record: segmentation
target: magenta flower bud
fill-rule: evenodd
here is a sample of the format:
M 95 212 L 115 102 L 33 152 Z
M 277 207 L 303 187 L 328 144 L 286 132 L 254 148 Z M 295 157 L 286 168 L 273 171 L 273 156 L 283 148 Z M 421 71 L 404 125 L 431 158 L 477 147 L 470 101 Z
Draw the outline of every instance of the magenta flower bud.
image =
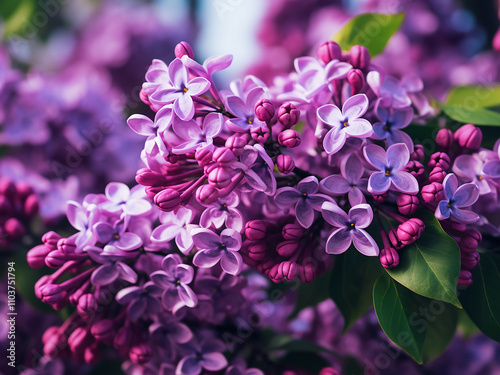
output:
M 136 176 L 135 178 L 137 183 L 144 186 L 158 186 L 166 184 L 166 178 L 162 175 L 147 168 L 142 168 L 137 171 Z
M 18 182 L 16 185 L 17 195 L 20 200 L 23 201 L 30 195 L 35 193 L 31 185 L 25 182 Z
M 249 245 L 247 250 L 248 252 L 248 257 L 254 261 L 259 262 L 263 260 L 266 257 L 267 253 L 267 248 L 265 243 L 260 242 L 256 242 Z
M 8 198 L 13 199 L 17 194 L 17 189 L 14 183 L 9 179 L 5 177 L 1 178 L 0 179 L 0 193 Z
M 314 281 L 318 275 L 319 273 L 318 267 L 310 263 L 305 263 L 307 264 L 300 265 L 299 268 L 299 280 L 304 283 L 308 283 Z
M 473 283 L 472 276 L 471 272 L 467 270 L 461 270 L 459 274 L 458 285 L 461 286 L 468 286 L 472 284 Z
M 89 293 L 88 293 L 81 295 L 78 301 L 76 308 L 78 312 L 81 316 L 86 316 L 95 314 L 97 311 L 99 306 L 96 299 L 93 294 Z
M 397 229 L 395 228 L 391 228 L 388 233 L 388 235 L 391 245 L 397 250 L 401 250 L 404 246 L 397 236 Z
M 326 367 L 328 368 L 324 368 L 320 371 L 319 375 L 340 375 L 339 371 L 336 370 L 330 367 Z
M 437 134 L 436 137 L 436 143 L 440 150 L 445 151 L 445 152 L 449 150 L 450 150 L 453 145 L 454 140 L 453 139 L 453 133 L 448 129 L 440 129 Z
M 91 333 L 97 341 L 103 342 L 110 345 L 113 341 L 115 333 L 114 324 L 112 320 L 108 319 L 102 319 L 93 324 L 90 330 Z
M 180 193 L 176 190 L 172 189 L 166 189 L 156 194 L 154 198 L 154 202 L 161 210 L 166 211 L 171 211 L 180 205 L 181 201 Z
M 388 197 L 388 193 L 386 191 L 386 193 L 379 195 L 372 195 L 374 199 L 377 203 L 382 203 L 386 201 Z
M 279 243 L 276 247 L 276 252 L 280 255 L 287 258 L 292 256 L 299 248 L 300 244 L 297 241 L 291 240 L 287 241 L 284 241 Z
M 278 170 L 282 173 L 287 174 L 291 173 L 294 169 L 295 168 L 295 164 L 292 157 L 290 155 L 280 154 L 277 158 L 276 163 Z
M 156 195 L 164 190 L 170 188 L 167 186 L 151 186 L 145 188 L 146 195 L 152 200 L 154 200 L 154 198 Z
M 270 133 L 268 128 L 264 126 L 265 127 L 260 127 L 252 128 L 250 131 L 251 136 L 253 140 L 257 142 L 262 144 L 266 142 L 269 138 Z
M 441 167 L 437 166 L 438 167 L 433 168 L 429 174 L 429 182 L 435 182 L 442 183 L 447 174 Z
M 268 259 L 262 263 L 259 264 L 257 268 L 258 268 L 259 272 L 268 275 L 272 267 L 276 265 L 276 261 L 272 259 Z
M 275 283 L 280 283 L 285 279 L 280 271 L 280 267 L 279 269 L 280 264 L 275 264 L 269 271 L 267 276 Z
M 464 233 L 466 230 L 467 229 L 467 225 L 466 224 L 452 221 L 445 221 L 440 223 L 443 225 L 446 225 L 448 229 L 457 233 L 461 235 L 465 235 Z
M 469 149 L 474 150 L 472 149 L 477 149 L 481 146 L 482 138 L 482 134 L 481 130 L 477 127 L 471 124 L 467 124 L 460 127 L 459 129 L 455 131 L 454 135 L 454 139 L 460 147 Z
M 35 194 L 30 194 L 26 199 L 24 205 L 24 213 L 25 213 L 27 217 L 32 217 L 36 215 L 39 211 L 39 200 L 37 195 Z
M 281 278 L 287 281 L 291 281 L 298 277 L 299 269 L 298 265 L 294 262 L 290 261 L 284 261 L 279 264 L 278 269 L 278 273 L 280 274 Z
M 67 296 L 67 292 L 64 288 L 57 284 L 46 284 L 48 285 L 43 285 L 40 289 L 41 298 L 42 302 L 52 305 L 56 304 L 60 302 L 64 301 Z
M 51 277 L 48 275 L 43 275 L 39 280 L 35 282 L 34 289 L 35 294 L 37 298 L 41 300 L 42 298 L 42 288 L 49 283 L 53 282 L 52 281 Z
M 400 213 L 404 215 L 410 215 L 414 214 L 417 210 L 419 205 L 419 201 L 417 197 L 417 196 L 405 194 L 401 194 L 397 199 L 397 203 L 398 207 Z
M 98 363 L 101 360 L 102 356 L 102 351 L 97 343 L 94 343 L 85 349 L 84 355 L 84 359 L 87 364 L 94 365 Z
M 243 154 L 244 148 L 248 143 L 248 134 L 240 135 L 236 133 L 232 135 L 226 140 L 225 145 L 228 148 L 237 156 L 241 156 Z
M 113 345 L 118 351 L 128 353 L 132 345 L 134 340 L 134 336 L 132 330 L 129 326 L 124 326 L 120 328 L 119 328 L 114 338 L 113 343 Z
M 210 185 L 203 185 L 197 189 L 196 194 L 196 198 L 200 204 L 205 205 L 209 205 L 215 202 L 216 202 L 219 197 L 219 193 L 218 191 L 214 186 Z
M 45 265 L 45 257 L 46 257 L 48 253 L 52 251 L 52 249 L 43 244 L 36 246 L 27 252 L 27 261 L 29 266 L 34 269 L 40 269 L 44 267 Z
M 0 195 L 0 211 L 2 214 L 3 215 L 7 216 L 11 215 L 13 211 L 13 207 L 10 201 L 6 196 L 2 195 Z
M 260 99 L 257 103 L 255 107 L 255 113 L 257 117 L 260 121 L 265 122 L 269 121 L 274 117 L 275 111 L 274 105 L 273 105 L 269 99 Z
M 467 229 L 463 234 L 459 243 L 459 246 L 462 252 L 468 253 L 472 253 L 475 252 L 478 246 L 482 239 L 482 235 L 481 234 L 478 230 L 474 229 Z
M 151 106 L 151 101 L 150 103 L 149 98 L 147 94 L 144 89 L 141 89 L 139 93 L 140 100 L 145 104 L 149 106 Z
M 282 235 L 285 240 L 289 240 L 298 241 L 301 239 L 304 234 L 304 229 L 301 225 L 293 223 L 289 224 L 287 224 L 283 227 L 282 231 Z
M 253 220 L 248 222 L 247 222 L 245 226 L 245 235 L 249 240 L 256 241 L 264 239 L 266 235 L 268 226 L 267 223 L 261 220 Z
M 186 41 L 181 41 L 181 42 L 177 44 L 174 50 L 175 56 L 178 58 L 182 58 L 183 56 L 187 56 L 191 59 L 195 58 L 194 57 L 194 53 L 192 48 L 189 43 L 185 42 Z
M 215 167 L 208 175 L 208 180 L 210 184 L 214 186 L 218 189 L 221 189 L 228 186 L 230 184 L 231 180 L 231 170 L 227 168 L 221 167 Z
M 51 326 L 45 330 L 42 336 L 42 343 L 45 344 L 49 341 L 55 338 L 58 339 L 59 339 L 59 327 L 57 326 Z
M 73 238 L 62 238 L 58 241 L 57 245 L 57 249 L 61 251 L 62 253 L 67 255 L 71 255 L 75 253 L 77 248 L 75 241 Z
M 197 161 L 199 166 L 203 168 L 211 163 L 213 158 L 213 152 L 207 147 L 203 148 L 201 148 L 197 150 L 195 154 L 195 158 Z
M 403 245 L 407 245 L 411 244 L 417 240 L 420 236 L 425 228 L 424 224 L 421 219 L 416 218 L 412 218 L 399 225 L 397 231 L 397 236 Z
M 365 79 L 364 75 L 361 70 L 357 69 L 351 69 L 347 74 L 347 79 L 351 87 L 351 95 L 354 95 L 360 93 L 365 84 Z
M 399 255 L 395 249 L 391 248 L 385 248 L 380 251 L 379 258 L 381 263 L 384 268 L 388 269 L 397 267 L 399 264 Z
M 299 146 L 301 142 L 300 135 L 297 131 L 290 129 L 286 129 L 279 134 L 278 139 L 279 144 L 285 147 L 289 148 L 293 148 Z
M 45 355 L 52 359 L 54 359 L 59 356 L 61 355 L 61 349 L 59 348 L 63 348 L 66 344 L 60 340 L 58 336 L 54 336 L 49 338 L 45 343 L 44 341 L 43 351 Z
M 52 250 L 54 250 L 57 248 L 58 242 L 61 238 L 61 236 L 55 232 L 53 231 L 49 231 L 42 236 L 42 241 L 46 246 Z
M 77 327 L 70 335 L 68 338 L 68 344 L 72 352 L 82 352 L 92 343 L 93 339 L 88 330 L 83 327 Z
M 318 47 L 317 52 L 318 59 L 320 59 L 325 65 L 335 59 L 340 60 L 342 57 L 342 52 L 339 44 L 333 41 L 325 41 Z
M 56 269 L 60 268 L 61 266 L 65 264 L 67 260 L 66 256 L 62 251 L 58 250 L 53 250 L 47 255 L 45 259 L 45 263 L 49 268 Z
M 436 166 L 440 167 L 444 170 L 448 169 L 450 165 L 450 160 L 449 155 L 443 152 L 437 152 L 432 155 L 428 164 L 428 167 L 431 169 L 435 168 Z
M 14 218 L 10 218 L 5 222 L 4 226 L 4 230 L 7 235 L 12 237 L 13 238 L 18 238 L 22 237 L 25 233 L 25 229 L 23 225 L 18 219 Z
M 470 253 L 462 253 L 461 256 L 461 265 L 462 269 L 471 270 L 477 267 L 479 263 L 480 259 L 480 254 L 476 251 L 474 251 Z
M 433 182 L 429 184 L 422 187 L 421 192 L 422 199 L 427 203 L 434 203 L 440 201 L 444 196 L 443 186 L 441 183 L 437 182 Z
M 222 164 L 229 164 L 235 162 L 237 159 L 233 152 L 228 148 L 226 147 L 221 147 L 216 149 L 213 153 L 213 161 Z
M 129 354 L 130 359 L 133 363 L 141 365 L 146 363 L 151 359 L 152 351 L 150 346 L 144 343 L 135 346 L 130 349 Z
M 494 50 L 498 52 L 500 52 L 500 27 L 496 32 L 493 39 L 492 44 Z
M 300 116 L 300 111 L 293 104 L 289 103 L 284 103 L 286 104 L 281 105 L 278 111 L 278 119 L 285 129 L 288 129 L 298 123 Z
M 359 69 L 364 70 L 368 68 L 370 63 L 370 55 L 368 50 L 365 46 L 356 45 L 351 48 L 350 53 L 350 61 L 352 66 Z
M 409 161 L 405 167 L 405 170 L 418 179 L 419 177 L 423 175 L 425 171 L 424 166 L 418 161 L 413 160 Z
M 425 155 L 423 146 L 419 144 L 415 144 L 417 145 L 414 145 L 414 150 L 411 154 L 410 156 L 410 160 L 421 161 L 424 159 Z

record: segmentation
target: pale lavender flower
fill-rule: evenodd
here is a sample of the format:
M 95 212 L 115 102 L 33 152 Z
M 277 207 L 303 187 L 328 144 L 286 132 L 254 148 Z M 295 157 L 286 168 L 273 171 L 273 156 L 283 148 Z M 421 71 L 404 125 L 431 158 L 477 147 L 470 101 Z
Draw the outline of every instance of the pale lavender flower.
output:
M 241 162 L 235 162 L 230 165 L 238 172 L 244 172 L 247 184 L 257 191 L 263 192 L 268 195 L 274 195 L 276 191 L 277 183 L 273 172 L 274 164 L 272 160 L 261 145 L 257 144 L 252 146 L 250 145 L 245 146 L 243 154 L 240 158 Z
M 91 281 L 93 285 L 100 286 L 108 285 L 117 280 L 124 280 L 131 283 L 135 283 L 137 280 L 137 274 L 131 267 L 124 263 L 111 257 L 103 257 L 99 254 L 93 251 L 88 251 L 89 256 L 95 261 L 102 264 L 91 274 Z
M 241 235 L 236 231 L 232 229 L 225 229 L 221 232 L 220 236 L 208 229 L 195 229 L 192 233 L 194 244 L 201 250 L 193 257 L 193 264 L 199 267 L 208 268 L 215 266 L 220 261 L 221 266 L 224 271 L 232 275 L 236 275 L 241 271 L 243 264 L 241 256 L 238 252 L 241 247 Z
M 479 196 L 479 189 L 477 185 L 472 183 L 468 183 L 458 186 L 458 180 L 455 174 L 451 173 L 446 176 L 443 182 L 443 186 L 446 198 L 439 202 L 437 209 L 436 207 L 435 216 L 440 220 L 444 220 L 450 218 L 456 221 L 468 224 L 473 223 L 479 220 L 479 215 L 472 211 L 464 209 L 469 207 L 475 203 Z
M 233 229 L 239 232 L 243 229 L 243 216 L 240 211 L 236 208 L 239 204 L 240 201 L 238 195 L 234 192 L 232 192 L 224 197 L 220 198 L 215 202 L 208 206 L 202 213 L 199 221 L 201 226 L 208 229 L 212 224 L 216 229 L 220 228 L 225 224 L 227 228 Z
M 160 301 L 160 297 L 163 291 L 151 281 L 141 286 L 133 286 L 122 289 L 116 295 L 116 301 L 123 305 L 127 305 L 127 313 L 130 320 L 135 322 L 143 316 L 153 316 L 161 312 L 162 308 Z
M 398 191 L 408 194 L 414 195 L 418 193 L 419 189 L 419 184 L 415 177 L 403 170 L 409 161 L 410 155 L 407 145 L 400 143 L 390 146 L 386 151 L 380 146 L 373 144 L 366 146 L 363 151 L 366 160 L 379 171 L 371 174 L 368 183 L 368 191 L 373 194 L 379 195 L 388 191 L 392 186 Z
M 371 206 L 367 204 L 360 204 L 350 208 L 348 215 L 340 208 L 336 205 L 330 202 L 325 202 L 322 207 L 323 217 L 328 223 L 337 228 L 330 235 L 326 244 L 326 252 L 330 254 L 339 254 L 344 252 L 353 244 L 356 249 L 361 253 L 367 256 L 378 256 L 379 252 L 379 247 L 375 241 L 364 229 L 371 224 L 373 217 L 373 212 Z
M 295 205 L 295 214 L 300 225 L 308 229 L 312 224 L 314 220 L 314 211 L 321 211 L 322 204 L 326 201 L 334 202 L 331 198 L 323 194 L 318 194 L 319 184 L 317 178 L 313 176 L 309 176 L 300 181 L 297 185 L 297 188 L 288 187 L 284 187 L 277 190 L 275 198 L 275 202 L 279 205 L 287 207 Z
M 341 111 L 338 107 L 332 104 L 328 104 L 318 108 L 317 113 L 318 118 L 326 124 L 330 126 L 331 128 L 324 137 L 323 145 L 326 152 L 330 154 L 339 151 L 346 142 L 347 137 L 351 137 L 362 138 L 370 136 L 373 132 L 372 126 L 367 120 L 360 118 L 367 110 L 369 105 L 368 98 L 363 94 L 357 94 L 346 100 Z
M 237 132 L 244 132 L 250 129 L 260 127 L 265 127 L 266 123 L 259 120 L 255 114 L 255 106 L 260 99 L 266 94 L 262 87 L 256 87 L 249 91 L 244 100 L 238 96 L 234 95 L 228 96 L 226 99 L 227 108 L 236 118 L 229 119 L 227 122 L 228 126 L 233 130 Z
M 409 107 L 412 103 L 408 95 L 406 90 L 401 81 L 389 75 L 383 76 L 377 71 L 370 71 L 367 75 L 366 80 L 373 92 L 378 96 L 381 103 L 384 107 L 402 108 Z
M 114 225 L 104 222 L 97 223 L 93 228 L 98 241 L 105 244 L 103 250 L 105 253 L 116 254 L 120 254 L 124 251 L 126 252 L 136 250 L 141 246 L 143 242 L 139 236 L 132 232 L 127 232 L 127 220 L 121 220 L 114 223 Z
M 193 152 L 200 148 L 213 147 L 213 139 L 219 135 L 222 129 L 223 121 L 223 116 L 219 113 L 211 113 L 204 117 L 202 126 L 200 127 L 195 121 L 183 122 L 178 122 L 174 121 L 173 126 L 173 130 L 179 137 L 185 141 L 185 142 L 173 147 L 172 152 L 178 154 L 184 154 Z
M 400 130 L 401 129 L 407 127 L 413 119 L 413 110 L 410 106 L 402 109 L 397 109 L 391 110 L 379 105 L 376 112 L 380 122 L 373 124 L 374 137 L 387 140 L 388 146 L 397 143 L 402 143 L 406 144 L 409 150 L 413 151 L 414 146 L 411 137 L 406 133 Z
M 82 251 L 85 246 L 96 244 L 96 237 L 93 230 L 93 226 L 99 221 L 99 215 L 97 210 L 89 210 L 78 203 L 74 201 L 69 201 L 67 204 L 67 216 L 68 220 L 73 227 L 80 231 L 71 237 L 75 242 L 78 251 Z
M 216 339 L 205 339 L 199 343 L 194 339 L 183 347 L 186 354 L 179 362 L 176 369 L 176 375 L 197 375 L 201 373 L 203 368 L 204 370 L 217 372 L 225 368 L 229 364 L 222 353 L 225 349 L 224 343 Z
M 452 168 L 453 172 L 460 178 L 465 181 L 474 183 L 478 186 L 480 195 L 496 192 L 496 184 L 493 182 L 491 177 L 483 171 L 486 164 L 481 160 L 479 156 L 475 154 L 476 155 L 461 155 L 456 158 Z
M 141 215 L 151 210 L 152 206 L 146 199 L 142 199 L 145 197 L 144 189 L 142 186 L 138 185 L 131 190 L 125 184 L 117 182 L 113 182 L 106 185 L 105 194 L 109 201 L 102 204 L 101 208 L 106 211 L 113 213 L 121 211 L 126 215 Z
M 162 224 L 155 228 L 151 234 L 151 238 L 154 242 L 161 243 L 165 243 L 170 241 L 175 238 L 176 245 L 183 254 L 188 254 L 193 246 L 193 242 L 191 234 L 192 230 L 198 227 L 197 225 L 191 224 L 194 216 L 192 210 L 182 206 L 171 212 L 160 212 L 160 221 Z

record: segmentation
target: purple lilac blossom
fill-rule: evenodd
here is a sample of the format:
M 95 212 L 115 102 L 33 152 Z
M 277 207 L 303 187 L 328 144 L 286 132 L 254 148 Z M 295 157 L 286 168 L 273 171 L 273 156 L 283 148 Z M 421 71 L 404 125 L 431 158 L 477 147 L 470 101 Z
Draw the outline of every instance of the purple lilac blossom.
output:
M 467 183 L 459 186 L 458 180 L 455 174 L 451 173 L 446 176 L 443 182 L 443 184 L 445 195 L 445 199 L 441 200 L 436 208 L 435 215 L 439 220 L 442 220 L 450 218 L 461 223 L 473 223 L 479 220 L 479 215 L 471 210 L 465 210 L 474 204 L 479 197 L 480 191 L 477 185 L 472 183 Z

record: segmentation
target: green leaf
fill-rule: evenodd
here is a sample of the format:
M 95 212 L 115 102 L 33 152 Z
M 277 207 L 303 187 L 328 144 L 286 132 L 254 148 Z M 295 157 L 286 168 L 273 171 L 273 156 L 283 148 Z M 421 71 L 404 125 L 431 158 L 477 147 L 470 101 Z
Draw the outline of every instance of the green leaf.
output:
M 443 352 L 452 340 L 455 332 L 457 321 L 457 309 L 443 302 L 426 298 L 416 294 L 395 281 L 388 274 L 383 274 L 377 280 L 373 289 L 374 307 L 381 327 L 390 339 L 409 354 L 419 363 L 433 359 Z
M 344 253 L 335 257 L 335 265 L 330 273 L 329 290 L 330 296 L 336 304 L 344 318 L 344 333 L 360 318 L 365 314 L 372 305 L 373 301 L 372 296 L 372 287 L 377 278 L 383 273 L 383 269 L 380 264 L 378 257 L 367 257 L 359 253 L 355 248 L 352 247 Z
M 4 22 L 4 35 L 7 36 L 21 32 L 25 26 L 27 26 L 29 22 L 32 22 L 31 18 L 36 8 L 36 3 L 32 0 L 2 0 L 0 4 L 0 17 Z M 32 24 L 31 27 L 35 27 Z
M 471 319 L 484 334 L 496 341 L 500 341 L 500 255 L 489 253 L 481 253 L 481 258 L 478 267 L 472 271 L 473 279 L 473 284 L 468 287 L 461 293 L 460 298 L 466 312 Z
M 391 36 L 399 29 L 404 19 L 404 13 L 392 14 L 365 13 L 357 16 L 351 19 L 332 39 L 338 43 L 345 52 L 355 45 L 363 45 L 368 49 L 372 57 L 381 53 L 384 49 Z
M 495 126 L 500 126 L 500 113 L 495 111 L 483 108 L 476 108 L 459 105 L 449 105 L 440 103 L 439 105 L 448 116 L 454 120 L 459 122 L 466 123 L 471 123 L 476 125 Z
M 423 296 L 447 302 L 461 308 L 456 292 L 456 286 L 460 270 L 460 251 L 456 242 L 444 232 L 439 222 L 431 212 L 425 211 L 418 216 L 426 226 L 425 230 L 416 242 L 400 251 L 400 262 L 398 267 L 387 270 L 391 277 L 412 291 Z
M 498 106 L 500 105 L 500 86 L 488 85 L 476 85 L 474 86 L 460 86 L 453 88 L 449 94 L 445 104 L 451 106 L 456 106 L 469 107 L 473 110 L 476 108 L 486 108 Z
M 311 306 L 315 306 L 319 303 L 329 298 L 328 289 L 328 285 L 329 273 L 325 273 L 320 276 L 310 283 L 300 283 L 297 292 L 297 298 L 294 310 L 288 319 L 291 320 L 295 318 L 303 309 Z

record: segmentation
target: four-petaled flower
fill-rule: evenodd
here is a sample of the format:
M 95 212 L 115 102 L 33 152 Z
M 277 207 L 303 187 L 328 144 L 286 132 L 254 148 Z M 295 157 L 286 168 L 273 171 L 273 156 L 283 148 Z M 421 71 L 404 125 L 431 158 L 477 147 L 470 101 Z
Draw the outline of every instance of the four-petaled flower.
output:
M 100 222 L 95 225 L 94 228 L 95 233 L 99 242 L 105 244 L 103 248 L 103 253 L 109 254 L 124 255 L 123 252 L 133 251 L 139 248 L 143 243 L 142 239 L 135 233 L 127 232 L 127 220 L 118 220 L 114 225 L 104 222 Z
M 126 215 L 141 215 L 151 210 L 152 206 L 147 200 L 143 199 L 145 195 L 143 187 L 137 186 L 130 190 L 124 183 L 112 182 L 107 185 L 105 189 L 105 194 L 109 201 L 102 204 L 101 208 L 106 211 L 114 213 L 121 210 Z
M 317 114 L 320 120 L 332 127 L 326 134 L 323 141 L 323 147 L 328 154 L 334 153 L 340 150 L 346 141 L 347 137 L 351 137 L 364 138 L 370 136 L 373 132 L 372 125 L 365 119 L 359 118 L 367 111 L 369 104 L 368 98 L 363 94 L 357 94 L 346 100 L 341 111 L 336 105 L 328 104 L 317 109 Z
M 483 172 L 483 168 L 486 164 L 476 155 L 461 155 L 456 158 L 452 169 L 455 174 L 460 178 L 478 185 L 480 195 L 496 192 L 496 184 L 493 182 L 491 177 Z
M 363 151 L 366 161 L 379 171 L 371 174 L 368 183 L 368 191 L 373 194 L 380 195 L 388 191 L 392 185 L 397 191 L 408 194 L 413 195 L 417 194 L 419 190 L 419 184 L 415 177 L 403 170 L 409 161 L 410 155 L 407 145 L 400 143 L 390 146 L 386 151 L 380 146 L 373 144 L 366 146 Z
M 373 212 L 371 206 L 367 204 L 360 204 L 350 208 L 348 215 L 340 208 L 336 205 L 330 202 L 325 202 L 322 206 L 322 213 L 324 218 L 328 223 L 337 228 L 330 235 L 326 244 L 326 252 L 330 254 L 339 254 L 344 252 L 349 248 L 352 243 L 357 250 L 361 253 L 368 256 L 378 256 L 379 252 L 379 247 L 375 241 L 364 229 L 371 224 L 373 217 Z
M 199 343 L 194 339 L 189 342 L 189 343 L 182 345 L 182 350 L 185 354 L 178 364 L 175 373 L 177 375 L 198 375 L 204 369 L 210 372 L 216 372 L 221 370 L 226 367 L 228 363 L 222 352 L 225 351 L 225 345 L 220 341 L 216 339 L 205 339 Z
M 160 297 L 162 293 L 161 289 L 151 281 L 150 281 L 141 286 L 133 286 L 125 288 L 119 291 L 116 296 L 116 301 L 123 305 L 127 305 L 127 313 L 130 320 L 135 322 L 145 315 L 153 316 L 161 312 L 162 308 L 160 301 Z
M 262 87 L 256 87 L 249 91 L 244 100 L 238 96 L 233 95 L 226 98 L 227 106 L 228 110 L 238 118 L 229 119 L 227 123 L 232 130 L 239 132 L 244 132 L 251 128 L 266 127 L 266 123 L 259 120 L 255 114 L 255 106 L 260 99 L 264 96 L 265 92 Z
M 172 152 L 178 154 L 186 154 L 195 151 L 200 148 L 208 147 L 212 147 L 213 143 L 213 139 L 219 135 L 222 129 L 223 117 L 220 113 L 209 113 L 204 119 L 201 128 L 194 120 L 186 122 L 174 120 L 172 127 L 174 131 L 184 142 L 176 146 L 172 150 Z
M 200 216 L 200 225 L 205 228 L 209 228 L 213 224 L 216 229 L 220 228 L 225 224 L 227 228 L 233 229 L 241 233 L 243 226 L 243 216 L 240 211 L 236 208 L 240 201 L 238 195 L 234 192 L 232 192 L 224 197 L 219 198 L 218 200 L 207 207 Z
M 374 135 L 378 138 L 387 140 L 388 145 L 399 143 L 403 143 L 406 144 L 409 150 L 413 151 L 414 146 L 411 137 L 406 133 L 400 129 L 407 127 L 413 119 L 413 110 L 410 106 L 402 109 L 394 109 L 391 111 L 381 105 L 379 105 L 376 112 L 380 122 L 374 123 L 373 126 Z
M 193 241 L 191 235 L 191 231 L 198 226 L 191 224 L 193 217 L 193 211 L 185 207 L 181 206 L 172 212 L 164 212 L 160 213 L 160 221 L 162 224 L 155 228 L 151 235 L 151 239 L 155 242 L 160 243 L 166 243 L 175 238 L 176 245 L 183 254 L 188 254 L 193 246 Z
M 450 219 L 467 224 L 476 222 L 479 218 L 478 214 L 472 211 L 464 209 L 475 203 L 479 196 L 479 189 L 477 185 L 472 183 L 468 183 L 458 186 L 458 180 L 455 174 L 448 174 L 443 181 L 443 186 L 446 198 L 439 202 L 434 215 L 440 220 Z

